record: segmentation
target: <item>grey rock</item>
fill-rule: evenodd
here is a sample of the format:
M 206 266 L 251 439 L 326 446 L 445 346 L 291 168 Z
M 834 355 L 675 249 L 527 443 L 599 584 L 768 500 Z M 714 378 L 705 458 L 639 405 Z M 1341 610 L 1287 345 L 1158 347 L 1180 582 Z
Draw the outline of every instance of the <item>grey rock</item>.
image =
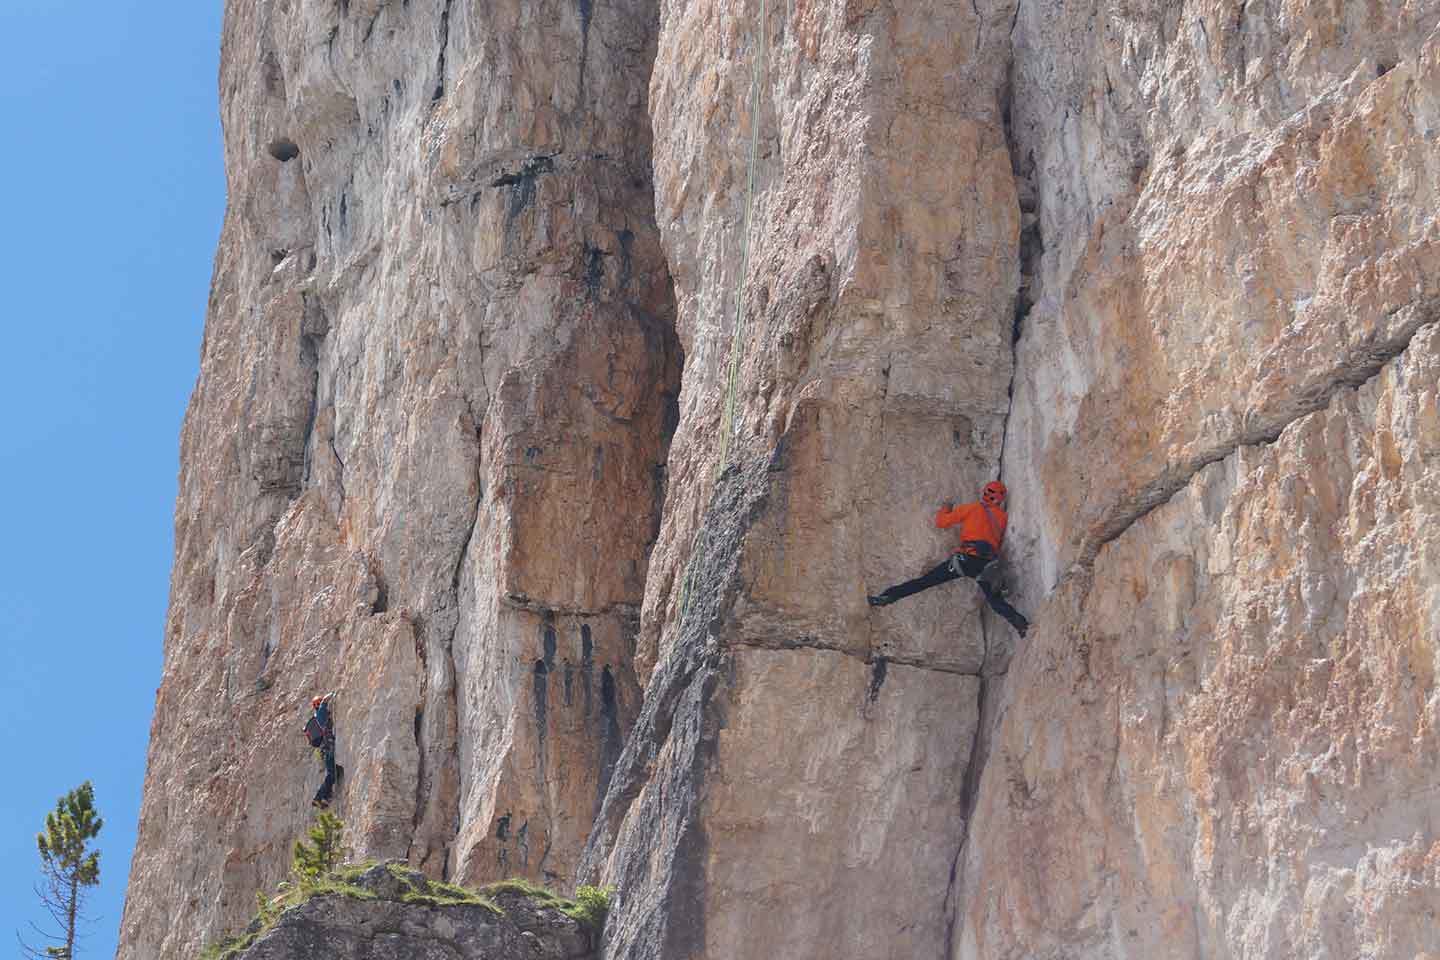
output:
M 336 894 L 317 896 L 285 912 L 271 929 L 238 955 L 237 960 L 307 960 L 318 956 L 343 960 L 599 960 L 592 933 L 553 906 L 543 905 L 522 894 L 506 893 L 493 898 L 500 913 L 486 906 L 465 904 L 433 905 L 402 901 L 401 896 L 409 887 L 382 864 L 362 875 L 355 884 L 375 895 L 375 899 L 362 899 Z

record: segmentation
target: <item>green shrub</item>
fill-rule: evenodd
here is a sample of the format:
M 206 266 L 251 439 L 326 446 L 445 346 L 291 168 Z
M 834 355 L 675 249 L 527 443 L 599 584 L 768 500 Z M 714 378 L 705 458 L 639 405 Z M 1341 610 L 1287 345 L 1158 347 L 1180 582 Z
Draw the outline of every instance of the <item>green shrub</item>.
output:
M 228 960 L 247 948 L 272 927 L 286 910 L 320 894 L 336 894 L 362 899 L 375 899 L 373 893 L 353 884 L 366 865 L 340 868 L 344 822 L 327 811 L 322 811 L 307 832 L 308 840 L 296 840 L 292 852 L 291 881 L 281 881 L 274 895 L 267 897 L 263 891 L 256 891 L 257 910 L 252 932 L 233 936 L 227 935 L 203 948 L 197 960 Z
M 316 883 L 329 875 L 340 865 L 343 854 L 342 844 L 344 825 L 340 819 L 327 811 L 321 811 L 308 831 L 309 843 L 299 839 L 295 842 L 292 853 L 292 873 L 301 885 Z
M 226 937 L 205 946 L 200 953 L 198 960 L 229 960 L 250 946 L 257 938 L 258 934 L 245 934 L 243 935 Z
M 359 877 L 378 866 L 379 862 L 373 859 L 357 862 L 348 862 L 335 868 L 331 873 L 334 878 L 347 883 L 354 883 Z
M 597 934 L 603 929 L 610 907 L 614 888 L 583 885 L 577 888 L 574 899 L 561 907 L 562 912 Z
M 577 889 L 574 899 L 566 899 L 541 886 L 523 878 L 513 878 L 481 887 L 481 893 L 489 897 L 509 893 L 524 895 L 543 905 L 557 908 L 597 934 L 602 930 L 609 910 L 613 888 L 583 885 Z

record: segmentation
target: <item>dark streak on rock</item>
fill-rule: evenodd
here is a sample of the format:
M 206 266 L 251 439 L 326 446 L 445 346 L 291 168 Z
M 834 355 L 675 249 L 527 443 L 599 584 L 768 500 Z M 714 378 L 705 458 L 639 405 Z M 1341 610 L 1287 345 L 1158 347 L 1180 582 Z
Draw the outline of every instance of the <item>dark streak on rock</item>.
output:
M 553 669 L 556 654 L 558 647 L 556 631 L 553 622 L 546 622 L 542 628 L 542 645 L 544 661 L 547 671 Z
M 635 238 L 633 232 L 627 229 L 623 229 L 616 235 L 620 246 L 620 270 L 617 282 L 617 287 L 623 295 L 627 295 L 633 278 L 633 246 Z
M 601 674 L 601 722 L 599 751 L 600 769 L 594 813 L 598 813 L 601 808 L 615 768 L 623 748 L 623 733 L 620 721 L 620 708 L 618 690 L 611 668 L 607 664 Z
M 591 629 L 588 624 L 581 624 L 581 679 L 583 691 L 584 707 L 584 713 L 587 719 L 592 715 L 593 705 L 593 644 Z
M 301 326 L 299 362 L 302 370 L 308 375 L 310 400 L 307 418 L 299 448 L 300 470 L 293 487 L 295 495 L 310 480 L 312 457 L 312 437 L 319 409 L 320 354 L 323 342 L 329 332 L 329 320 L 318 297 L 302 292 L 303 315 Z
M 584 268 L 584 277 L 588 295 L 592 299 L 598 299 L 604 277 L 604 265 L 603 261 L 607 254 L 602 250 L 585 243 L 584 248 L 585 263 Z
M 868 703 L 873 704 L 877 702 L 881 690 L 885 682 L 888 670 L 888 661 L 883 655 L 875 659 L 872 665 L 870 682 L 867 694 Z
M 582 41 L 578 75 L 578 92 L 577 103 L 582 111 L 586 109 L 585 100 L 586 82 L 585 78 L 588 61 L 588 46 L 589 34 L 593 10 L 593 0 L 577 0 L 579 14 L 581 26 L 581 37 Z
M 437 102 L 445 96 L 446 54 L 449 38 L 449 26 L 452 0 L 446 0 L 441 16 L 440 23 L 439 51 L 437 69 L 437 84 L 432 94 L 431 103 Z
M 548 721 L 548 667 L 543 659 L 537 659 L 534 663 L 532 681 L 533 704 L 535 725 L 538 744 L 538 758 L 540 768 L 543 772 L 545 765 L 545 749 Z
M 511 187 L 510 201 L 507 211 L 507 220 L 514 220 L 534 201 L 537 195 L 536 180 L 542 175 L 551 173 L 556 169 L 552 155 L 537 155 L 527 160 L 518 171 L 501 174 L 490 181 L 490 187 Z

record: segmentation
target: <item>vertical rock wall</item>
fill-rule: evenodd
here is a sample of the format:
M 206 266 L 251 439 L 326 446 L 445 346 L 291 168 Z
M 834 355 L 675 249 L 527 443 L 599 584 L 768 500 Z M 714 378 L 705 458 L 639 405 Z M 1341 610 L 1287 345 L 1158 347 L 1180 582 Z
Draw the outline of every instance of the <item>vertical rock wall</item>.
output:
M 640 696 L 630 657 L 659 510 L 680 367 L 669 280 L 654 227 L 645 90 L 654 48 L 654 9 L 637 4 L 344 0 L 235 1 L 227 4 L 220 88 L 230 203 L 217 258 L 199 381 L 184 425 L 172 598 L 142 814 L 119 956 L 150 959 L 189 956 L 200 940 L 248 920 L 255 891 L 280 879 L 321 775 L 299 732 L 312 692 L 338 690 L 338 754 L 348 774 L 336 801 L 356 856 L 404 856 L 434 875 L 476 882 L 516 874 L 555 881 L 571 875 Z
M 121 956 L 173 958 L 249 913 L 253 891 L 278 879 L 320 774 L 297 732 L 312 691 L 339 690 L 340 801 L 357 855 L 402 856 L 433 874 L 472 883 L 512 874 L 615 884 L 609 958 L 1435 956 L 1437 684 L 1436 509 L 1440 2 L 1092 1 L 665 0 L 662 4 L 437 0 L 231 0 L 220 80 L 231 203 L 219 251 L 199 381 L 184 428 L 172 604 Z M 1013 491 L 1005 579 L 1036 627 L 1019 643 L 964 581 L 873 611 L 863 596 L 934 566 L 954 545 L 932 514 L 1000 473 Z
M 1011 10 L 1003 5 L 720 2 L 666 4 L 652 89 L 658 222 L 675 281 L 678 329 L 687 358 L 663 529 L 651 561 L 638 660 L 653 665 L 644 706 L 591 841 L 588 872 L 619 888 L 607 939 L 608 957 L 939 956 L 945 950 L 948 879 L 965 830 L 962 796 L 984 680 L 1008 652 L 1008 635 L 980 618 L 973 583 L 926 595 L 885 613 L 871 613 L 864 595 L 936 565 L 954 545 L 932 525 L 937 504 L 973 493 L 996 473 L 1007 407 L 1019 222 L 1001 104 Z
M 1440 5 L 1432 3 L 1080 3 L 1022 2 L 1014 31 L 1012 141 L 1037 223 L 1026 251 L 1031 282 L 1004 466 L 1017 506 L 1012 548 L 1040 622 L 1010 669 L 963 864 L 953 957 L 1294 957 L 1431 956 L 1440 951 L 1435 925 L 1440 801 L 1433 768 L 1440 704 L 1435 678 L 1440 620 L 1434 566 L 1437 280 Z

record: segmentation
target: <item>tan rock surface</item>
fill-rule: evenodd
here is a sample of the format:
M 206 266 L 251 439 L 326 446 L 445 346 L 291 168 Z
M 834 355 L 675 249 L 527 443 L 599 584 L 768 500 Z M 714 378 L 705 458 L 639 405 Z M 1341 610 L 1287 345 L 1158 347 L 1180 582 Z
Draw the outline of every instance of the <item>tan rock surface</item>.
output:
M 679 383 L 669 282 L 653 223 L 644 88 L 653 51 L 654 9 L 637 5 L 292 0 L 284 3 L 228 3 L 220 87 L 231 203 L 219 249 L 199 380 L 184 427 L 172 599 L 142 815 L 119 957 L 157 960 L 189 956 L 202 939 L 248 920 L 255 891 L 280 879 L 321 773 L 299 734 L 311 693 L 336 688 L 339 756 L 348 773 L 337 802 L 356 856 L 402 856 L 434 875 L 474 882 L 515 874 L 568 881 L 640 696 L 629 657 L 663 490 L 663 462 Z
M 1008 675 L 962 868 L 953 957 L 1294 957 L 1427 956 L 1440 951 L 1433 931 L 1437 780 L 1423 759 L 1434 745 L 1436 611 L 1425 527 L 1438 486 L 1431 462 L 1440 230 L 1435 211 L 1439 4 L 1095 5 L 1022 3 L 1016 25 L 1013 141 L 1037 227 L 1025 247 L 1034 306 L 1025 318 L 1005 464 L 1016 502 L 1013 549 L 1032 605 L 1058 586 Z
M 1440 327 L 1430 326 L 1374 379 L 1339 392 L 1325 409 L 1295 421 L 1271 444 L 1246 446 L 1200 472 L 1184 489 L 1099 552 L 1092 578 L 1072 578 L 1046 607 L 1043 627 L 1012 662 L 1003 717 L 981 789 L 963 872 L 966 894 L 953 957 L 1416 957 L 1440 955 L 1440 790 L 1432 761 L 1440 742 L 1436 638 L 1440 633 L 1440 414 Z
M 637 661 L 652 664 L 644 711 L 622 758 L 587 859 L 589 873 L 619 888 L 606 948 L 609 957 L 938 956 L 945 950 L 948 880 L 965 826 L 961 797 L 980 710 L 982 669 L 1000 662 L 1009 642 L 992 623 L 988 645 L 974 584 L 958 584 L 873 615 L 863 597 L 935 565 L 954 545 L 932 522 L 940 503 L 974 496 L 995 473 L 1007 403 L 1019 222 L 999 99 L 1011 10 L 992 4 L 922 4 L 909 9 L 843 3 L 763 4 L 757 1 L 666 5 L 652 86 L 658 219 L 673 275 L 686 365 L 664 522 L 651 562 Z
M 1271 439 L 1290 421 L 1322 404 L 1334 382 L 1361 380 L 1402 347 L 1437 299 L 1437 271 L 1436 36 L 1440 4 L 1372 2 L 1340 5 L 1250 4 L 1238 16 L 1232 4 L 1129 4 L 1115 10 L 1064 2 L 1021 4 L 1015 36 L 1014 138 L 1042 238 L 1033 254 L 1036 304 L 1025 319 L 1006 465 L 1038 483 L 1017 482 L 1015 535 L 1034 551 L 1037 598 L 1145 510 L 1163 501 L 1200 467 L 1244 444 Z M 1057 17 L 1073 29 L 1053 31 Z
M 252 890 L 277 879 L 320 774 L 297 732 L 310 692 L 338 690 L 344 814 L 359 855 L 401 855 L 434 875 L 475 882 L 512 874 L 617 885 L 605 956 L 654 960 L 764 957 L 1435 957 L 1437 647 L 1437 321 L 1440 317 L 1440 2 L 1353 2 L 667 0 L 663 3 L 235 0 L 228 6 L 221 85 L 230 191 L 198 384 L 184 428 L 171 616 L 120 958 L 175 958 L 248 914 Z M 954 544 L 931 517 L 1000 472 L 1013 492 L 1006 578 L 1037 627 L 1020 643 L 963 582 L 875 611 L 863 596 L 935 565 Z

